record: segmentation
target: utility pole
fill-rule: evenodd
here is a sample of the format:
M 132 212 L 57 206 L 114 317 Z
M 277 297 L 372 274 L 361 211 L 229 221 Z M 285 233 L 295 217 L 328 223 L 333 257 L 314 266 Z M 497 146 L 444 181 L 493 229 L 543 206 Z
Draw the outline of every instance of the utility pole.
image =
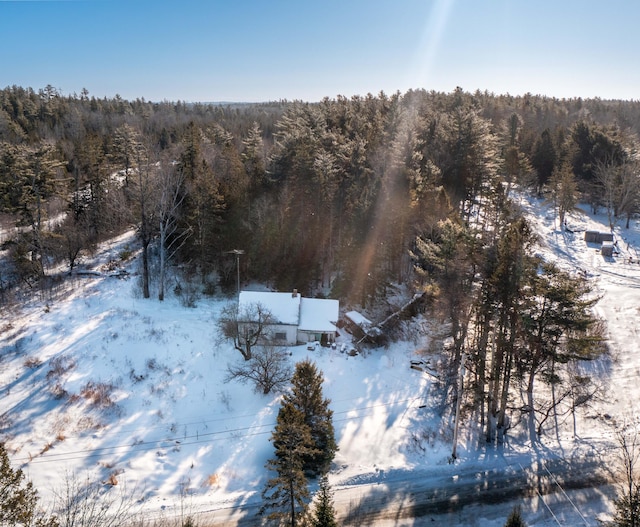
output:
M 233 249 L 235 250 L 227 251 L 227 254 L 235 254 L 236 256 L 237 270 L 237 290 L 238 298 L 239 300 L 240 286 L 240 255 L 244 254 L 245 252 L 244 250 L 238 249 Z

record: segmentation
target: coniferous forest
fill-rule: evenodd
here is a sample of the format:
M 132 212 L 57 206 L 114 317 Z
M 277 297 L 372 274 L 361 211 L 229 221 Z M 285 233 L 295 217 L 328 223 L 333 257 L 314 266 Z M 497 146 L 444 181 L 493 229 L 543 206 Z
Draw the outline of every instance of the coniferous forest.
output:
M 96 98 L 85 92 L 67 96 L 50 86 L 37 90 L 13 86 L 0 90 L 0 199 L 4 258 L 0 273 L 0 301 L 8 306 L 26 291 L 40 294 L 66 274 L 75 272 L 79 261 L 101 243 L 134 227 L 137 231 L 142 296 L 164 298 L 171 274 L 180 271 L 180 287 L 198 287 L 205 294 L 235 291 L 238 261 L 242 280 L 263 282 L 278 290 L 297 289 L 307 296 L 330 296 L 363 308 L 384 303 L 389 290 L 400 283 L 419 295 L 422 305 L 450 325 L 452 370 L 465 359 L 474 364 L 475 411 L 489 441 L 499 441 L 505 424 L 504 404 L 515 379 L 527 385 L 530 435 L 535 438 L 551 408 L 536 403 L 535 391 L 542 382 L 589 393 L 564 367 L 573 360 L 594 357 L 603 351 L 602 325 L 591 313 L 594 298 L 588 286 L 535 257 L 535 233 L 509 198 L 516 189 L 544 197 L 554 204 L 560 226 L 579 200 L 608 213 L 612 221 L 631 219 L 640 205 L 637 157 L 640 128 L 640 102 L 564 99 L 532 95 L 515 96 L 487 93 L 411 91 L 404 93 L 328 98 L 316 103 L 281 101 L 258 104 L 214 104 Z

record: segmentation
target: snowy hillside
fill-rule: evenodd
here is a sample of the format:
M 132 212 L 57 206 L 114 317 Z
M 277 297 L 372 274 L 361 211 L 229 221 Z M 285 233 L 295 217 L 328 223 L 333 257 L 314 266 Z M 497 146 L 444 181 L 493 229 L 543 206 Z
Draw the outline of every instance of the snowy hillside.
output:
M 279 405 L 279 397 L 256 394 L 249 385 L 225 381 L 227 363 L 242 360 L 238 352 L 216 334 L 215 319 L 229 299 L 199 299 L 196 308 L 183 307 L 175 297 L 163 303 L 138 297 L 135 277 L 112 272 L 115 263 L 135 271 L 135 262 L 121 262 L 120 257 L 134 241 L 124 238 L 113 245 L 94 266 L 96 273 L 74 278 L 74 292 L 68 297 L 35 302 L 4 321 L 1 377 L 2 431 L 13 460 L 27 472 L 45 500 L 58 490 L 69 473 L 99 481 L 124 483 L 144 498 L 144 508 L 155 511 L 183 508 L 180 496 L 186 494 L 193 509 L 238 506 L 248 501 L 257 501 L 268 474 L 263 466 L 274 451 L 269 440 Z M 407 449 L 407 433 L 420 410 L 427 377 L 408 367 L 417 344 L 404 344 L 366 356 L 350 356 L 337 349 L 320 348 L 310 352 L 304 345 L 292 348 L 291 364 L 310 356 L 325 375 L 324 392 L 331 400 L 340 447 L 335 466 L 341 480 L 394 467 L 404 467 L 420 463 L 420 458 Z
M 143 300 L 137 293 L 136 259 L 122 260 L 135 243 L 131 236 L 112 242 L 89 268 L 97 272 L 74 278 L 73 291 L 58 291 L 58 296 L 32 302 L 3 319 L 0 371 L 1 433 L 14 463 L 25 470 L 47 504 L 71 474 L 130 490 L 139 500 L 139 507 L 156 516 L 208 511 L 208 519 L 240 517 L 249 504 L 257 504 L 268 474 L 264 466 L 274 450 L 269 440 L 279 405 L 279 397 L 256 394 L 249 385 L 225 381 L 227 364 L 242 357 L 216 333 L 215 319 L 229 299 L 201 297 L 194 308 L 184 307 L 177 298 Z M 540 461 L 540 451 L 531 453 L 516 427 L 509 445 L 500 453 L 483 451 L 469 432 L 464 430 L 456 464 L 450 464 L 452 429 L 450 420 L 440 421 L 433 373 L 409 369 L 410 360 L 430 346 L 426 335 L 421 340 L 397 343 L 353 357 L 328 347 L 310 351 L 303 346 L 291 348 L 291 363 L 309 357 L 325 376 L 324 392 L 331 400 L 339 448 L 330 477 L 338 506 L 348 508 L 371 492 L 392 491 L 396 482 L 408 482 L 412 492 L 443 483 L 454 489 L 458 478 L 494 471 L 507 471 Z M 612 455 L 612 421 L 633 412 L 640 394 L 640 341 L 638 331 L 640 296 L 640 268 L 634 248 L 640 248 L 640 229 L 635 222 L 630 230 L 616 229 L 620 254 L 611 258 L 601 256 L 598 248 L 584 241 L 582 230 L 605 230 L 606 219 L 576 212 L 567 218 L 571 233 L 554 227 L 554 215 L 542 212 L 537 201 L 522 201 L 535 219 L 545 257 L 594 281 L 602 297 L 597 307 L 608 322 L 613 359 L 586 365 L 603 383 L 607 391 L 597 409 L 590 408 L 579 416 L 576 439 L 569 421 L 557 437 L 543 437 L 544 458 L 590 456 L 606 462 Z M 551 497 L 534 496 L 523 503 L 523 515 L 530 526 L 597 524 L 596 517 L 611 509 L 609 498 L 601 492 L 579 491 Z M 502 526 L 513 503 L 483 504 L 479 485 L 474 505 L 443 515 L 444 524 Z M 398 519 L 388 525 L 423 525 L 435 516 L 414 520 Z M 399 509 L 415 498 L 395 493 L 393 499 Z

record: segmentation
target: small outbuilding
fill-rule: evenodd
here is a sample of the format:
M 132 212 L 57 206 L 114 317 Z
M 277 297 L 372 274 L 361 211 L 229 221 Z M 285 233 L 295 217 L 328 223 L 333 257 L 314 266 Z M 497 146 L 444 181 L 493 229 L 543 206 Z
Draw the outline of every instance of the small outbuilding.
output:
M 613 241 L 604 241 L 602 242 L 601 251 L 601 255 L 604 256 L 608 257 L 612 257 L 614 252 L 614 245 Z
M 613 242 L 614 238 L 614 234 L 610 232 L 592 231 L 585 231 L 584 239 L 588 243 L 593 243 L 600 244 L 606 242 Z
M 347 312 L 344 316 L 346 330 L 359 339 L 363 338 L 368 332 L 372 325 L 371 321 L 369 320 L 360 313 L 354 310 Z

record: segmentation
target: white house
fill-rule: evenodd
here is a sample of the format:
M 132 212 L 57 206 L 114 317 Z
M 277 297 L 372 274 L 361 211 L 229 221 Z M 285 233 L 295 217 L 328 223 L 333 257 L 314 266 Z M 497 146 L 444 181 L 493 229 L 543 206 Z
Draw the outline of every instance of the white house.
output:
M 259 305 L 268 310 L 275 321 L 270 328 L 271 336 L 276 340 L 288 345 L 317 341 L 324 343 L 334 342 L 336 333 L 336 325 L 339 314 L 339 301 L 330 299 L 304 298 L 295 290 L 291 292 L 273 292 L 241 291 L 239 297 L 239 311 L 247 313 L 251 312 L 251 306 Z

